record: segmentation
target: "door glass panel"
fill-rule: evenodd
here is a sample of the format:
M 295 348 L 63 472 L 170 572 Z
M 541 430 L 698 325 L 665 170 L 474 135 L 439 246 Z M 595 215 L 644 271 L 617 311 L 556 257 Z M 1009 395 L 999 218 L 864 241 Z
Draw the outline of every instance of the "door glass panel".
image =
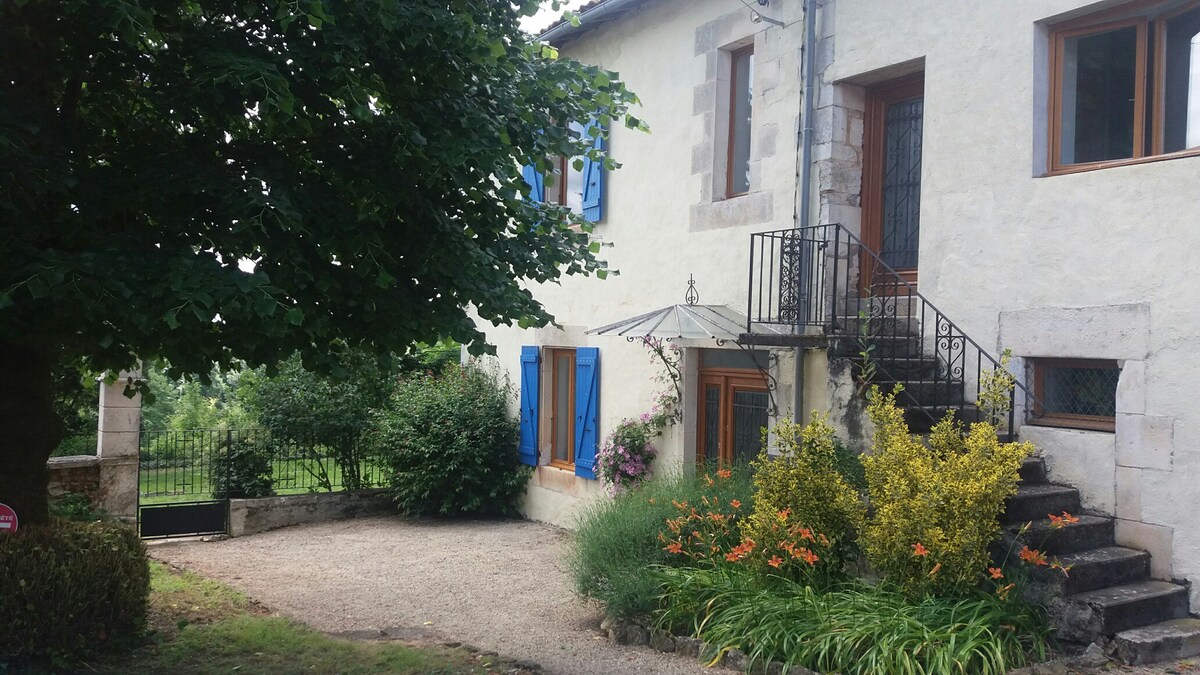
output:
M 747 462 L 757 457 L 762 450 L 762 429 L 768 425 L 768 412 L 769 398 L 767 392 L 735 389 L 733 395 L 733 461 L 740 463 Z
M 719 459 L 720 411 L 720 393 L 721 387 L 717 385 L 708 385 L 705 387 L 704 412 L 704 457 L 707 463 L 716 463 Z
M 908 269 L 917 267 L 918 250 L 923 119 L 923 98 L 919 97 L 887 105 L 884 117 L 884 157 L 882 187 L 882 235 L 881 256 L 885 263 L 896 269 Z
M 553 413 L 554 425 L 553 458 L 560 461 L 569 462 L 571 457 L 569 451 L 572 440 L 570 436 L 570 376 L 573 360 L 571 354 L 559 353 L 555 358 L 554 409 Z
M 1165 60 L 1164 87 L 1164 152 L 1171 152 L 1200 147 L 1200 8 L 1196 8 L 1166 21 L 1164 50 Z
M 1131 158 L 1133 154 L 1135 114 L 1137 46 L 1137 27 L 1130 26 L 1113 30 L 1066 38 L 1063 45 L 1061 104 L 1061 163 L 1066 164 Z

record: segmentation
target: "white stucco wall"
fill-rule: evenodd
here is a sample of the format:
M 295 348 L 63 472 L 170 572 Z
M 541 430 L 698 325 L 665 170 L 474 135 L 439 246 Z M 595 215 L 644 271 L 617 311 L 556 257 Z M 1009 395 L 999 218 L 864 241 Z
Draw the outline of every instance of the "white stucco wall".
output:
M 925 99 L 919 288 L 983 346 L 1012 347 L 1018 356 L 1114 358 L 1123 365 L 1116 434 L 1025 429 L 1022 433 L 1039 444 L 1049 459 L 1052 476 L 1078 484 L 1089 507 L 1116 513 L 1118 540 L 1152 550 L 1156 576 L 1191 579 L 1194 607 L 1200 604 L 1200 525 L 1192 513 L 1200 499 L 1200 420 L 1194 387 L 1200 376 L 1200 312 L 1195 307 L 1200 285 L 1190 267 L 1200 202 L 1195 187 L 1200 158 L 1186 158 L 1058 176 L 1045 176 L 1046 22 L 1095 5 L 1077 0 L 1012 0 L 1005 2 L 953 2 L 929 0 L 831 0 L 824 11 L 835 32 L 826 80 L 866 85 L 894 65 L 924 59 Z
M 788 30 L 751 22 L 749 9 L 727 0 L 663 0 L 649 3 L 560 46 L 563 55 L 615 71 L 642 100 L 641 108 L 630 111 L 650 126 L 649 134 L 614 126 L 608 148 L 623 167 L 606 175 L 604 216 L 593 235 L 608 245 L 601 254 L 619 274 L 605 280 L 573 278 L 534 288 L 535 295 L 554 315 L 564 330 L 486 327 L 487 339 L 498 348 L 496 363 L 519 382 L 519 353 L 521 345 L 600 347 L 600 438 L 604 437 L 620 419 L 646 412 L 652 404 L 657 369 L 641 346 L 617 337 L 587 336 L 585 330 L 683 301 L 689 274 L 695 274 L 701 304 L 727 304 L 744 312 L 750 232 L 792 227 L 796 192 L 796 137 L 798 126 L 801 23 Z M 755 58 L 750 194 L 728 200 L 714 199 L 714 187 L 721 183 L 728 95 L 725 48 L 754 44 Z M 524 511 L 529 517 L 571 527 L 581 504 L 604 494 L 595 482 L 578 479 L 562 470 L 540 467 L 525 497 Z M 694 394 L 685 388 L 685 402 L 691 405 L 681 426 L 671 430 L 660 441 L 659 469 L 677 468 L 692 460 L 695 444 Z M 791 24 L 803 16 L 799 0 L 774 0 L 762 13 Z M 790 382 L 775 395 L 783 408 L 790 399 Z M 716 347 L 710 342 L 690 344 L 695 347 Z

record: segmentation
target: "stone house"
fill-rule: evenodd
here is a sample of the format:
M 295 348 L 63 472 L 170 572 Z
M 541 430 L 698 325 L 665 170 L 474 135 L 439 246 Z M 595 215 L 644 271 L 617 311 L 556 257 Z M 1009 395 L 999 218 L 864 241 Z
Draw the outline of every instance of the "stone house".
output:
M 683 421 L 662 437 L 659 469 L 688 468 L 704 457 L 726 459 L 760 451 L 738 425 L 759 425 L 792 411 L 827 410 L 849 439 L 865 436 L 857 385 L 866 352 L 873 381 L 902 383 L 913 423 L 927 422 L 952 409 L 968 419 L 985 413 L 974 405 L 980 381 L 1007 349 L 1018 385 L 1008 429 L 1038 447 L 1049 483 L 1023 487 L 1026 511 L 1061 507 L 1086 514 L 1074 543 L 1064 542 L 1058 553 L 1084 557 L 1107 582 L 1072 588 L 1080 639 L 1180 617 L 1200 604 L 1200 522 L 1190 518 L 1200 495 L 1200 418 L 1190 385 L 1200 379 L 1200 313 L 1192 305 L 1200 287 L 1186 267 L 1200 151 L 1200 2 L 1193 0 L 1017 0 L 999 3 L 916 0 L 598 0 L 583 7 L 580 26 L 557 25 L 543 35 L 571 57 L 619 72 L 643 101 L 650 134 L 614 128 L 608 151 L 625 166 L 604 179 L 596 232 L 620 277 L 572 280 L 536 291 L 563 329 L 488 328 L 500 362 L 539 404 L 522 410 L 537 470 L 523 507 L 531 518 L 570 525 L 579 506 L 602 492 L 582 465 L 615 422 L 649 408 L 654 368 L 636 344 L 587 331 L 681 302 L 688 275 L 695 275 L 702 304 L 741 325 L 734 340 L 676 340 L 683 351 Z M 578 356 L 595 368 L 596 405 L 574 419 L 588 429 L 566 455 L 556 449 L 552 420 L 572 399 L 555 386 L 556 362 L 566 369 Z M 1160 624 L 1196 640 L 1195 626 Z

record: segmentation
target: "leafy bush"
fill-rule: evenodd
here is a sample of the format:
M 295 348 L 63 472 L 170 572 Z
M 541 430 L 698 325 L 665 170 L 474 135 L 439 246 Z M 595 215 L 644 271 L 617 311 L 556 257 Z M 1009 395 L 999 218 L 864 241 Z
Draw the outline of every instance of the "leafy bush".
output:
M 99 648 L 124 645 L 138 636 L 144 625 L 149 587 L 149 572 L 144 547 L 136 533 L 126 525 L 104 522 L 82 523 L 56 520 L 47 525 L 26 526 L 11 534 L 0 536 L 0 615 L 4 619 L 0 636 L 0 653 L 16 664 L 40 657 L 65 658 L 82 655 Z
M 661 569 L 655 573 L 663 587 L 661 598 L 664 608 L 658 618 L 659 625 L 676 630 L 685 630 L 705 641 L 713 651 L 703 656 L 713 659 L 732 647 L 744 651 L 755 665 L 774 660 L 823 672 L 838 672 L 847 675 L 883 673 L 963 673 L 997 675 L 1045 658 L 1049 634 L 1044 617 L 1037 610 L 1014 599 L 1004 600 L 993 594 L 978 593 L 954 600 L 928 596 L 915 603 L 906 594 L 853 583 L 824 592 L 778 577 L 765 579 L 736 568 L 694 569 Z
M 223 441 L 212 462 L 213 499 L 236 498 L 252 498 L 270 496 L 273 492 L 273 484 L 272 449 L 268 441 L 260 437 L 239 436 Z
M 1028 443 L 999 443 L 995 427 L 988 423 L 974 423 L 964 437 L 962 426 L 948 416 L 932 428 L 928 446 L 908 431 L 902 411 L 895 406 L 896 391 L 883 396 L 876 386 L 869 395 L 868 413 L 874 424 L 873 452 L 863 459 L 874 513 L 862 536 L 869 562 L 900 588 L 915 595 L 926 593 L 946 594 L 971 592 L 982 580 L 990 557 L 988 547 L 1000 533 L 998 518 L 1006 498 L 1016 492 L 1019 466 L 1034 448 Z
M 833 428 L 820 416 L 804 427 L 787 420 L 780 421 L 773 429 L 779 456 L 774 458 L 764 455 L 754 461 L 754 509 L 745 528 L 746 536 L 758 544 L 760 549 L 773 556 L 782 550 L 784 560 L 793 559 L 798 538 L 809 540 L 807 549 L 818 543 L 813 532 L 829 538 L 819 565 L 825 577 L 836 578 L 842 575 L 846 563 L 857 556 L 856 536 L 863 526 L 865 507 L 859 495 L 838 470 L 839 460 Z
M 748 468 L 738 467 L 725 474 L 692 477 L 676 473 L 658 475 L 633 489 L 617 495 L 613 500 L 593 503 L 581 516 L 570 554 L 570 564 L 576 591 L 581 595 L 601 601 L 609 615 L 621 617 L 645 615 L 657 607 L 660 582 L 651 574 L 651 565 L 693 565 L 691 557 L 670 552 L 670 538 L 675 538 L 666 522 L 682 515 L 679 505 L 699 506 L 716 502 L 745 514 L 752 508 L 751 483 Z M 726 543 L 740 540 L 739 519 L 731 518 Z
M 512 394 L 510 385 L 493 373 L 471 366 L 445 371 L 441 376 L 425 375 L 403 381 L 380 416 L 377 445 L 387 472 L 387 486 L 401 511 L 413 515 L 459 515 L 506 516 L 515 514 L 531 471 L 519 463 L 517 423 L 507 416 L 507 405 Z
M 90 497 L 86 494 L 67 491 L 56 497 L 51 497 L 49 505 L 51 516 L 68 520 L 80 522 L 90 522 L 104 517 L 104 512 L 95 508 Z

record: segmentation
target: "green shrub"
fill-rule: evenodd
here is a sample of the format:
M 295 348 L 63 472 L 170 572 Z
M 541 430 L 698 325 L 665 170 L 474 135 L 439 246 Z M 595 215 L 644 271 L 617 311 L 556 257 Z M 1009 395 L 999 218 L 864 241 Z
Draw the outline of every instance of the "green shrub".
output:
M 891 582 L 915 596 L 927 593 L 950 595 L 972 591 L 983 581 L 991 558 L 989 546 L 1001 534 L 998 519 L 1006 498 L 1016 492 L 1020 464 L 1034 449 L 1029 443 L 999 443 L 995 427 L 986 422 L 973 423 L 967 433 L 949 415 L 933 427 L 927 444 L 909 432 L 903 413 L 895 404 L 896 392 L 884 395 L 874 386 L 869 396 L 868 413 L 874 425 L 873 450 L 864 460 L 874 514 L 863 533 L 863 545 L 870 563 Z
M 783 419 L 773 429 L 778 457 L 760 456 L 754 463 L 754 508 L 744 532 L 765 555 L 791 560 L 798 546 L 812 548 L 812 544 L 827 542 L 819 559 L 810 564 L 822 579 L 842 578 L 845 564 L 857 556 L 856 538 L 864 523 L 865 506 L 859 494 L 839 472 L 837 446 L 833 428 L 820 416 L 807 425 L 801 426 Z M 800 529 L 807 535 L 802 538 L 793 531 Z
M 212 462 L 213 499 L 236 498 L 252 498 L 270 496 L 273 492 L 272 448 L 268 441 L 259 437 L 237 437 L 223 441 Z
M 67 491 L 56 497 L 52 497 L 49 501 L 50 514 L 54 517 L 79 522 L 88 522 L 97 520 L 105 516 L 103 510 L 95 508 L 90 497 L 86 494 Z
M 506 414 L 512 388 L 495 374 L 470 366 L 446 370 L 443 374 L 414 377 L 401 383 L 381 415 L 376 445 L 386 469 L 386 484 L 401 512 L 412 515 L 462 516 L 513 516 L 532 471 L 519 463 L 517 423 Z
M 702 509 L 704 499 L 716 499 L 725 504 L 739 500 L 741 512 L 748 513 L 752 506 L 750 473 L 746 467 L 734 468 L 727 480 L 714 475 L 692 477 L 676 473 L 658 475 L 609 501 L 598 501 L 583 512 L 570 550 L 570 565 L 576 591 L 581 595 L 601 601 L 609 615 L 623 617 L 646 615 L 658 606 L 659 582 L 651 573 L 651 565 L 691 565 L 691 558 L 668 552 L 662 537 L 671 535 L 665 523 L 680 516 L 679 504 L 695 505 Z M 731 535 L 735 540 L 741 535 L 735 532 Z
M 697 636 L 711 647 L 704 657 L 714 659 L 732 647 L 745 651 L 754 665 L 774 661 L 822 672 L 838 672 L 847 675 L 885 673 L 1000 675 L 1046 657 L 1050 632 L 1042 612 L 1015 599 L 1004 600 L 993 594 L 977 593 L 952 600 L 928 596 L 914 603 L 907 594 L 857 583 L 824 592 L 778 577 L 765 578 L 733 567 L 707 569 L 659 569 L 656 574 L 662 584 L 663 611 L 658 614 L 658 625 Z
M 0 537 L 0 655 L 7 655 L 13 665 L 39 658 L 63 659 L 80 656 L 95 650 L 125 645 L 139 636 L 145 622 L 149 585 L 149 570 L 143 544 L 134 530 L 126 525 L 108 522 L 83 523 L 55 520 L 47 525 L 22 526 L 17 532 Z

